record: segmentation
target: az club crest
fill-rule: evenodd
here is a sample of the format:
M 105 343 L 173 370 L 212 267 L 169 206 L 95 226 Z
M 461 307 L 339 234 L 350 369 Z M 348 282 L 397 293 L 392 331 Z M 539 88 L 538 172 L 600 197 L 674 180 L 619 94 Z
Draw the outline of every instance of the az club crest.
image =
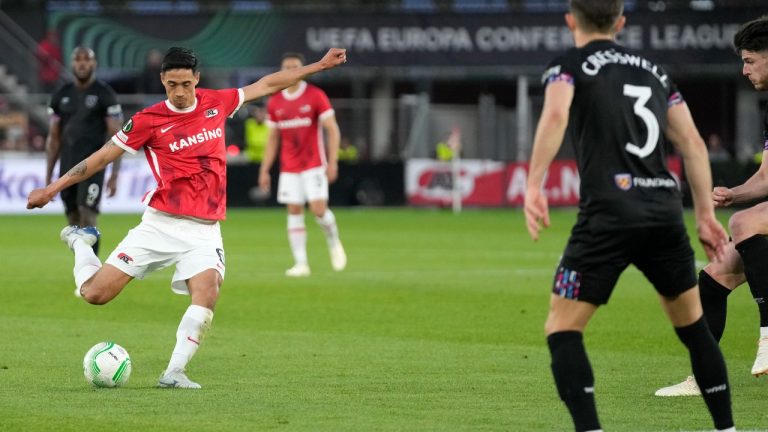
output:
M 218 114 L 218 110 L 216 109 L 208 109 L 206 112 L 205 116 L 206 118 L 210 118 L 215 116 Z
M 626 191 L 632 188 L 632 178 L 631 174 L 623 173 L 621 174 L 617 174 L 614 176 L 615 184 L 622 190 Z

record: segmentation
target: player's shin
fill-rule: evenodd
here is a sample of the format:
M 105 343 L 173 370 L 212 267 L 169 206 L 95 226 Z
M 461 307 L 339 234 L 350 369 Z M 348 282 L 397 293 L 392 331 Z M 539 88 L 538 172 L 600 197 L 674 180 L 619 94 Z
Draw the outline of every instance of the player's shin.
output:
M 179 325 L 176 335 L 177 340 L 166 371 L 183 370 L 196 352 L 206 331 L 210 327 L 213 317 L 213 311 L 202 306 L 194 305 L 190 305 L 183 316 Z
M 601 430 L 597 414 L 594 393 L 594 379 L 591 367 L 584 346 L 581 332 L 573 331 L 564 331 L 550 334 L 547 339 L 552 359 L 551 367 L 559 395 L 566 405 L 571 415 L 577 432 Z
M 77 240 L 73 242 L 72 247 L 75 257 L 73 272 L 77 288 L 75 292 L 77 296 L 82 297 L 81 290 L 83 284 L 93 277 L 96 272 L 101 268 L 102 264 L 94 252 L 91 246 L 82 241 Z
M 676 327 L 675 330 L 679 338 L 689 350 L 692 368 L 695 377 L 715 425 L 718 430 L 723 430 L 734 426 L 732 415 L 730 390 L 725 362 L 721 352 L 703 317 L 694 323 L 684 327 Z
M 303 214 L 295 215 L 289 213 L 288 218 L 287 227 L 289 243 L 296 265 L 307 265 L 307 258 L 306 245 L 307 237 L 305 223 Z
M 726 323 L 727 309 L 727 299 L 731 291 L 711 277 L 705 270 L 700 270 L 698 282 L 700 297 L 705 318 L 709 328 L 718 344 L 722 337 Z
M 320 217 L 315 217 L 316 221 L 321 228 L 325 236 L 328 243 L 329 247 L 332 247 L 338 242 L 339 238 L 338 228 L 336 222 L 335 216 L 330 209 L 326 209 L 325 213 Z
M 756 235 L 738 243 L 735 249 L 739 252 L 744 264 L 744 271 L 753 297 L 758 306 L 760 317 L 760 327 L 764 328 L 768 327 L 768 266 L 763 265 L 765 258 L 768 254 L 768 238 L 762 235 Z

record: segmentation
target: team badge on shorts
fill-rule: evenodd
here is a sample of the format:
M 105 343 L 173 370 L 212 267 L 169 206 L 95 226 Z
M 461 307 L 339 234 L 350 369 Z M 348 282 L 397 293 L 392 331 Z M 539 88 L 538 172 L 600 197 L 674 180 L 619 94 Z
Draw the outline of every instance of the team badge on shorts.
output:
M 134 261 L 133 258 L 122 252 L 117 255 L 117 259 L 118 259 L 122 261 L 126 264 L 130 264 L 129 265 Z
M 581 273 L 566 268 L 562 266 L 558 268 L 555 278 L 552 292 L 556 295 L 569 299 L 577 300 L 580 292 Z
M 614 177 L 616 185 L 622 190 L 626 191 L 632 188 L 632 178 L 631 174 L 621 173 L 623 174 L 616 174 Z

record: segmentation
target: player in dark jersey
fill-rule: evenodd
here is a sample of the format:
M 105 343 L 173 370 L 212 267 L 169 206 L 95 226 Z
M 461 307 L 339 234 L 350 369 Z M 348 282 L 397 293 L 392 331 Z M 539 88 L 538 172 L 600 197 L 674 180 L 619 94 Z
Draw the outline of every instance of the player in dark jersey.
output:
M 123 118 L 121 107 L 112 88 L 104 82 L 95 78 L 96 61 L 94 52 L 90 48 L 76 47 L 72 54 L 72 70 L 75 80 L 71 83 L 67 83 L 52 95 L 49 108 L 50 119 L 49 132 L 46 143 L 47 160 L 46 185 L 51 183 L 54 167 L 58 159 L 60 172 L 65 173 L 82 160 L 101 148 L 106 137 L 111 136 L 120 129 Z M 88 226 L 96 226 L 105 174 L 100 172 L 89 179 L 61 191 L 61 196 L 69 225 Z M 113 163 L 112 173 L 107 183 L 108 196 L 115 196 L 120 163 L 120 158 Z M 94 251 L 98 254 L 98 242 L 94 246 Z
M 699 238 L 710 259 L 722 253 L 728 237 L 716 219 L 710 195 L 711 179 L 706 147 L 677 88 L 661 67 L 613 42 L 625 22 L 622 0 L 571 0 L 566 22 L 574 37 L 575 47 L 551 62 L 544 74 L 545 99 L 535 138 L 525 201 L 526 224 L 533 239 L 538 239 L 540 224 L 549 225 L 547 200 L 541 191 L 546 170 L 558 151 L 566 132 L 574 145 L 581 179 L 579 216 L 556 272 L 545 329 L 552 360 L 551 366 L 558 392 L 570 412 L 577 431 L 601 430 L 594 399 L 594 379 L 582 338 L 583 331 L 599 305 L 606 304 L 619 276 L 629 264 L 634 264 L 656 288 L 664 308 L 682 342 L 688 348 L 695 376 L 706 390 L 704 398 L 718 430 L 734 430 L 727 372 L 723 357 L 702 316 L 692 250 L 683 221 L 682 204 L 677 184 L 665 166 L 666 135 L 684 157 L 688 182 L 692 189 Z
M 729 228 L 733 239 L 726 248 L 725 259 L 708 264 L 699 274 L 700 295 L 705 317 L 716 340 L 720 340 L 724 331 L 727 312 L 727 298 L 730 292 L 747 281 L 759 309 L 760 331 L 757 354 L 750 373 L 757 377 L 768 374 L 768 268 L 764 264 L 768 249 L 768 203 L 762 203 L 734 213 L 729 220 Z M 743 60 L 742 72 L 758 91 L 768 91 L 768 17 L 764 16 L 744 24 L 734 36 L 734 47 Z M 733 204 L 748 202 L 768 196 L 768 117 L 767 110 L 764 119 L 764 146 L 763 160 L 757 172 L 743 184 L 734 188 L 716 187 L 713 192 L 713 198 L 717 207 L 726 207 Z M 688 377 L 684 382 L 657 390 L 656 396 L 692 396 L 701 394 L 700 389 L 693 377 Z

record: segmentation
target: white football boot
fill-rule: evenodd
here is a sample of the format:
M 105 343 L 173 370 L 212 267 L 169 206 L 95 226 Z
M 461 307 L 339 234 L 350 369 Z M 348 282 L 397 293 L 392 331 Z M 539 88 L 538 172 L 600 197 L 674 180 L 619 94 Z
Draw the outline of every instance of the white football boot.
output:
M 290 268 L 285 271 L 285 275 L 289 277 L 306 277 L 310 276 L 311 272 L 309 266 L 306 264 L 297 264 Z
M 190 380 L 182 369 L 174 369 L 163 373 L 160 378 L 157 387 L 166 388 L 200 389 L 201 385 Z
M 768 375 L 768 337 L 764 337 L 759 339 L 758 344 L 758 348 L 755 361 L 752 368 L 751 373 L 756 377 L 763 375 Z
M 100 236 L 100 233 L 97 228 L 92 226 L 80 228 L 76 225 L 70 225 L 63 228 L 60 234 L 61 239 L 71 250 L 74 241 L 79 238 L 85 242 L 89 246 L 93 246 L 98 240 Z
M 341 242 L 337 240 L 333 246 L 329 248 L 330 257 L 333 270 L 337 271 L 341 271 L 345 269 L 347 262 L 347 258 L 343 246 Z
M 670 386 L 659 389 L 655 392 L 655 396 L 666 397 L 696 396 L 700 396 L 701 392 L 693 376 L 688 376 L 683 382 Z

